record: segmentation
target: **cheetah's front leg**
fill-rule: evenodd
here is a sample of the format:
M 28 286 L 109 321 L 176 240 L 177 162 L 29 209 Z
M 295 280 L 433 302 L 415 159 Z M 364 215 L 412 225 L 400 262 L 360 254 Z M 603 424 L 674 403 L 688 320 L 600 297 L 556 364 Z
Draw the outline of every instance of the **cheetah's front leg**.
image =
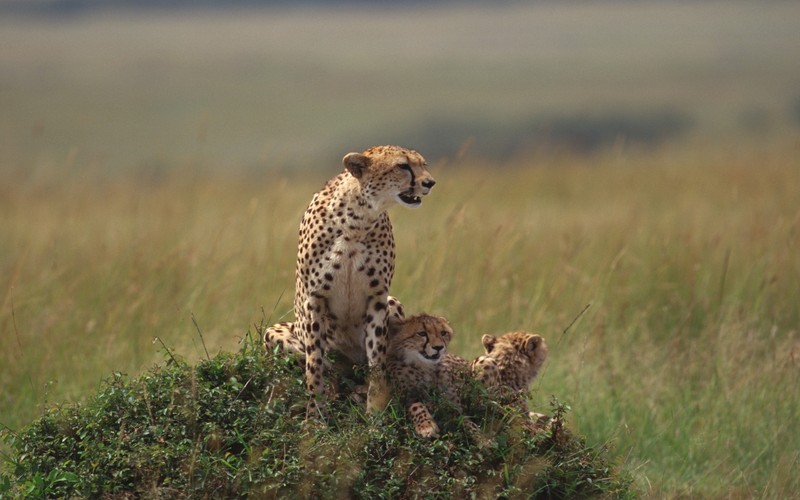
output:
M 372 314 L 367 314 L 366 334 L 365 338 L 366 344 L 366 351 L 369 368 L 369 383 L 367 397 L 367 413 L 372 413 L 383 410 L 388 404 L 390 396 L 386 370 L 387 350 L 386 322 L 387 318 L 387 295 L 375 300 Z
M 322 342 L 322 335 L 323 321 L 321 311 L 321 305 L 309 299 L 306 305 L 306 314 L 294 325 L 301 328 L 304 336 L 305 354 L 305 373 L 307 389 L 310 395 L 307 411 L 307 418 L 312 416 L 326 418 L 327 414 L 324 386 L 324 350 Z

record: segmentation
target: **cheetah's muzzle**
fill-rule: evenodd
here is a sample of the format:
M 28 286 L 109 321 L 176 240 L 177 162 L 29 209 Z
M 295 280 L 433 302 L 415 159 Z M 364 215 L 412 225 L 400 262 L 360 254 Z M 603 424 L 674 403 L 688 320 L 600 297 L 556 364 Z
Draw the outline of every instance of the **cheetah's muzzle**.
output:
M 409 190 L 399 194 L 398 196 L 403 203 L 407 205 L 415 207 L 420 205 L 422 200 L 419 196 L 414 195 L 413 190 Z

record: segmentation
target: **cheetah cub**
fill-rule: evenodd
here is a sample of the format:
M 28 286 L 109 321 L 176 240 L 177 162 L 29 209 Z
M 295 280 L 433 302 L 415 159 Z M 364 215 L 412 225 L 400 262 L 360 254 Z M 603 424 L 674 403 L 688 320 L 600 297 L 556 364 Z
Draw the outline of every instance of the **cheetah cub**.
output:
M 473 372 L 478 380 L 489 390 L 512 399 L 512 405 L 520 411 L 522 415 L 527 415 L 535 422 L 535 426 L 541 426 L 549 419 L 544 415 L 530 411 L 527 402 L 527 395 L 533 382 L 547 358 L 548 348 L 544 338 L 537 334 L 518 331 L 504 334 L 498 337 L 483 334 L 482 341 L 486 354 L 473 361 Z
M 448 321 L 441 317 L 422 314 L 402 319 L 394 318 L 389 324 L 388 374 L 393 393 L 405 406 L 415 427 L 416 432 L 420 437 L 430 438 L 439 437 L 439 428 L 423 401 L 428 390 L 432 388 L 442 388 L 447 379 L 446 368 L 443 364 L 447 346 L 452 339 L 453 331 Z

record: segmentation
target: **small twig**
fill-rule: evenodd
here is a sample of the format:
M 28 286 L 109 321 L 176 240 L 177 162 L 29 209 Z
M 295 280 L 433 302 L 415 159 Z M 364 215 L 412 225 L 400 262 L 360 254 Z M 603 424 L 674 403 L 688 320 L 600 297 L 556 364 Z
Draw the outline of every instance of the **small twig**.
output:
M 724 260 L 722 273 L 720 281 L 719 289 L 718 294 L 718 301 L 721 307 L 724 294 L 725 286 L 726 282 L 726 278 L 729 266 L 729 261 L 731 253 L 731 249 L 729 246 L 726 251 Z
M 265 406 L 269 406 L 273 398 L 276 386 L 274 384 L 271 388 L 269 395 L 265 404 Z
M 191 317 L 192 321 L 195 326 L 201 340 L 207 359 L 210 360 L 210 356 L 206 347 L 201 329 L 200 328 L 193 313 L 191 313 Z
M 161 338 L 157 336 L 153 338 L 153 342 L 154 342 L 158 341 L 162 346 L 164 350 L 168 355 L 174 364 L 178 365 L 179 364 L 175 357 L 172 354 Z
M 271 312 L 269 318 L 266 318 L 266 323 L 270 323 L 273 314 L 276 310 L 278 305 L 282 299 L 283 296 L 286 290 L 285 286 L 275 303 L 274 304 Z M 262 309 L 262 317 L 264 317 L 265 316 L 263 306 Z
M 240 390 L 235 398 L 235 400 L 238 400 L 241 396 L 243 392 L 253 379 L 251 378 L 250 378 L 243 384 Z
M 263 306 L 261 307 L 262 317 L 260 321 L 260 325 L 254 322 L 253 326 L 258 333 L 261 334 L 266 323 L 266 314 L 264 309 Z
M 1 422 L 0 423 L 0 427 L 2 427 L 5 431 L 10 433 L 11 434 L 15 437 L 16 437 L 20 436 L 15 431 L 5 424 Z
M 0 450 L 0 457 L 7 463 L 11 463 L 13 460 L 12 456 L 8 453 L 4 452 L 5 451 Z M 15 436 L 16 438 L 16 433 Z
M 143 398 L 145 402 L 146 407 L 150 421 L 151 425 L 156 425 L 156 423 L 153 414 L 148 392 L 146 386 L 144 386 L 143 394 Z
M 18 346 L 19 352 L 19 357 L 23 356 L 22 355 L 22 347 L 19 335 L 18 328 L 16 320 L 15 308 L 13 294 L 13 286 L 10 291 L 11 295 L 11 307 L 12 321 L 16 342 Z M 27 375 L 28 382 L 30 386 L 31 391 L 35 392 L 33 380 L 30 374 Z
M 577 314 L 567 327 L 563 330 L 562 334 L 557 343 L 559 345 L 564 336 L 567 332 L 577 321 L 591 306 L 593 304 L 589 303 Z
M 262 316 L 260 325 L 254 324 L 255 330 L 262 336 L 263 341 L 263 335 L 266 329 L 266 325 L 271 323 L 272 317 L 276 310 L 287 288 L 284 288 L 281 292 L 278 298 L 274 304 L 271 312 L 268 318 L 265 311 L 263 305 L 261 308 Z M 289 311 L 281 316 L 277 319 L 279 320 L 286 316 Z
M 14 303 L 13 296 L 12 294 L 11 300 L 11 304 L 12 322 L 14 330 L 16 341 L 21 353 L 22 348 L 20 340 L 19 335 L 18 329 L 16 321 L 15 308 Z
M 560 345 L 561 341 L 568 331 L 586 311 L 590 308 L 592 304 L 588 303 L 573 319 L 562 332 L 561 336 L 559 338 L 556 342 L 556 345 Z M 547 371 L 549 364 L 547 364 L 541 371 L 537 377 L 538 381 L 538 388 L 541 388 L 543 380 L 543 378 Z

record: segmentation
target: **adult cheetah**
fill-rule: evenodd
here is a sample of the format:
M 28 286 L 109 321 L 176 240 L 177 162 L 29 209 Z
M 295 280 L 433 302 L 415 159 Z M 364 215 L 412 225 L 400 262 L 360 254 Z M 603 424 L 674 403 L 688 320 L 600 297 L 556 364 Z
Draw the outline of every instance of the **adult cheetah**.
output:
M 387 210 L 396 203 L 410 208 L 420 206 L 422 195 L 427 195 L 436 182 L 427 170 L 425 159 L 415 151 L 395 146 L 377 146 L 360 153 L 348 153 L 343 159 L 345 170 L 327 183 L 322 190 L 315 194 L 303 217 L 300 227 L 296 272 L 296 291 L 294 301 L 295 320 L 294 328 L 299 329 L 305 351 L 305 375 L 307 387 L 311 395 L 307 414 L 325 414 L 323 357 L 326 349 L 335 349 L 356 364 L 368 364 L 370 372 L 366 411 L 371 412 L 385 408 L 389 398 L 386 376 L 386 336 L 387 298 L 394 271 L 395 258 L 393 233 Z

